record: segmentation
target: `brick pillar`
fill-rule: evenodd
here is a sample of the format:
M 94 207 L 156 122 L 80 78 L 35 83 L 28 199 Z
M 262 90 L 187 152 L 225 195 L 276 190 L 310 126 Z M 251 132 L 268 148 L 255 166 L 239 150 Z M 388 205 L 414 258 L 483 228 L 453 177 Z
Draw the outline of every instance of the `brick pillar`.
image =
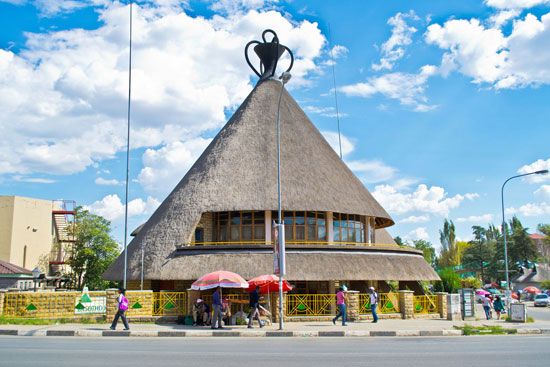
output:
M 4 306 L 5 295 L 6 291 L 4 290 L 0 290 L 0 316 L 4 315 L 3 314 Z
M 118 296 L 118 289 L 107 289 L 106 292 L 106 317 L 107 321 L 112 320 L 118 310 L 118 304 L 117 300 Z
M 357 321 L 359 318 L 360 311 L 359 300 L 359 291 L 348 291 L 347 294 L 347 317 L 349 321 Z
M 442 319 L 447 319 L 447 297 L 448 293 L 446 292 L 436 292 L 438 309 L 439 314 Z
M 272 312 L 273 322 L 279 322 L 279 295 L 278 293 L 274 293 L 273 295 L 272 293 Z M 286 293 L 284 293 L 283 296 L 283 320 L 287 319 L 286 318 Z
M 413 297 L 414 293 L 413 291 L 403 290 L 398 290 L 399 298 L 399 306 L 401 314 L 403 319 L 409 319 L 414 318 L 414 301 Z

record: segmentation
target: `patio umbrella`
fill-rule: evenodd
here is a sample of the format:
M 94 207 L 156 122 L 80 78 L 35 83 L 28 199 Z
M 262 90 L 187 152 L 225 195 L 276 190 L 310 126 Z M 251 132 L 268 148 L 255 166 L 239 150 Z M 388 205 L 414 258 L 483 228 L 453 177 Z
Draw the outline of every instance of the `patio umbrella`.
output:
M 531 286 L 524 288 L 523 291 L 529 293 L 537 294 L 541 292 L 540 291 L 537 287 Z
M 477 289 L 475 292 L 476 295 L 486 295 L 491 293 L 483 289 Z
M 191 285 L 191 289 L 196 290 L 206 290 L 215 288 L 219 287 L 224 288 L 248 288 L 249 285 L 244 278 L 237 274 L 232 272 L 220 270 L 215 272 L 209 273 L 202 276 L 198 279 Z
M 264 294 L 267 293 L 273 293 L 279 291 L 279 277 L 275 275 L 271 274 L 262 275 L 249 280 L 248 283 L 249 284 L 248 291 L 251 292 L 257 287 L 255 286 L 260 286 L 260 293 Z M 283 278 L 283 292 L 287 292 L 292 290 L 292 286 L 285 280 Z

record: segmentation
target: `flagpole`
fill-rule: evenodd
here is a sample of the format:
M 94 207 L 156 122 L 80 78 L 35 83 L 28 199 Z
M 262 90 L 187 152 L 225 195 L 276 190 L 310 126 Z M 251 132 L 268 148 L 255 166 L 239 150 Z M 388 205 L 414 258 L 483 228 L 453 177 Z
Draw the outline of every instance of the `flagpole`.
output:
M 127 246 L 128 224 L 128 202 L 129 180 L 129 168 L 130 146 L 130 127 L 131 105 L 131 82 L 132 52 L 132 1 L 130 1 L 129 45 L 129 57 L 128 72 L 129 76 L 128 83 L 128 93 L 127 116 L 127 132 L 126 167 L 125 190 L 125 204 L 124 227 L 124 265 L 123 284 L 123 288 L 127 289 Z

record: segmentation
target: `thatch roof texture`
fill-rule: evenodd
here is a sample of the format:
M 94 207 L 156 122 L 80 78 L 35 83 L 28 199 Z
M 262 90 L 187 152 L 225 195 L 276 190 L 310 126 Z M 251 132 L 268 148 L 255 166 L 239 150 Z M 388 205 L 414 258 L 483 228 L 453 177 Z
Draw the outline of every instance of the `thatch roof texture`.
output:
M 146 223 L 129 245 L 128 252 L 128 279 L 138 279 L 140 272 L 140 250 L 143 245 L 145 251 L 145 279 L 166 279 L 175 246 L 189 242 L 202 213 L 209 212 L 247 210 L 277 210 L 277 167 L 276 122 L 277 102 L 282 87 L 278 81 L 268 80 L 257 85 L 233 116 L 218 134 L 185 176 Z M 334 151 L 285 89 L 282 96 L 281 108 L 282 204 L 284 210 L 330 211 L 371 216 L 376 217 L 377 228 L 393 225 L 393 220 Z M 105 274 L 108 279 L 122 279 L 123 259 L 121 255 Z

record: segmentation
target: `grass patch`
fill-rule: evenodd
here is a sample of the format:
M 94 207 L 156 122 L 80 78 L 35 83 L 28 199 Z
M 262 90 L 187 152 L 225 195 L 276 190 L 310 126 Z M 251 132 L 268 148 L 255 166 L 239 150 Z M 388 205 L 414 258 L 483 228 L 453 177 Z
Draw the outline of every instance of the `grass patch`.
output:
M 527 323 L 534 323 L 535 321 L 534 317 L 528 316 L 526 322 Z M 509 316 L 507 316 L 505 320 L 507 322 L 512 322 L 511 317 Z
M 475 326 L 467 324 L 463 326 L 454 326 L 455 329 L 463 331 L 463 335 L 500 335 L 513 334 L 517 334 L 517 329 L 509 328 L 504 328 L 498 325 L 492 326 Z
M 104 324 L 106 321 L 105 317 L 93 317 L 71 318 L 46 319 L 36 318 L 16 318 L 0 316 L 0 325 L 48 325 L 69 324 L 73 323 L 84 324 Z

